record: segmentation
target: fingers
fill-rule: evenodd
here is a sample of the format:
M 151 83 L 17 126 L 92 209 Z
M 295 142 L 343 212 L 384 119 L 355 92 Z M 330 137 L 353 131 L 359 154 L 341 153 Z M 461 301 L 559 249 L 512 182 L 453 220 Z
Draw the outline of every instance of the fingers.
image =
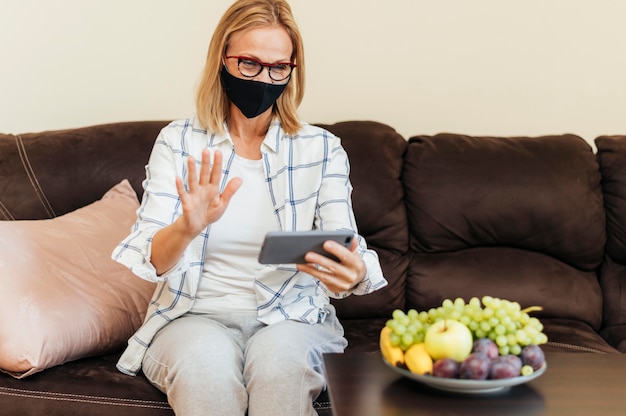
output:
M 298 264 L 297 269 L 302 272 L 309 274 L 321 281 L 328 290 L 336 293 L 340 293 L 349 290 L 358 284 L 362 279 L 362 277 L 359 278 L 357 273 L 353 270 L 346 268 L 336 269 L 337 271 L 332 270 L 316 264 Z
M 227 205 L 234 194 L 239 188 L 241 185 L 243 181 L 240 177 L 235 177 L 228 182 L 221 196 L 222 200 Z
M 211 157 L 210 152 L 207 148 L 202 151 L 202 157 L 200 175 L 198 182 L 201 187 L 211 182 L 212 178 L 212 170 L 215 168 L 215 164 L 213 164 L 213 169 L 212 169 L 211 164 Z M 221 169 L 221 160 L 220 162 L 220 171 Z M 214 153 L 217 154 L 217 151 Z
M 182 201 L 184 202 L 186 198 L 188 198 L 187 190 L 185 188 L 183 180 L 181 177 L 176 177 L 175 181 L 178 194 Z
M 208 177 L 209 181 L 213 184 L 218 185 L 221 177 L 222 171 L 222 154 L 219 150 L 215 150 L 213 159 L 213 165 L 210 171 L 210 177 Z M 207 168 L 208 171 L 208 165 Z M 204 163 L 203 166 L 204 168 Z
M 197 188 L 197 181 L 198 183 L 197 174 L 196 161 L 192 156 L 188 156 L 188 179 L 187 184 L 190 192 L 194 192 Z M 180 190 L 179 191 L 179 195 L 181 195 Z
M 200 171 L 198 176 L 196 161 L 192 156 L 188 156 L 188 184 L 189 192 L 192 193 L 198 189 L 198 185 L 201 187 L 212 184 L 215 185 L 219 185 L 222 171 L 222 153 L 218 150 L 215 151 L 213 157 L 213 164 L 211 161 L 211 153 L 207 148 L 202 151 Z
M 365 277 L 366 271 L 364 262 L 356 251 L 358 245 L 355 238 L 350 250 L 332 241 L 328 241 L 324 243 L 324 249 L 336 256 L 340 260 L 338 262 L 314 252 L 307 253 L 305 258 L 308 263 L 297 265 L 298 270 L 302 271 L 315 277 L 321 281 L 325 285 L 327 289 L 337 293 L 349 290 L 358 284 Z
M 230 179 L 222 193 L 219 191 L 222 173 L 222 154 L 219 150 L 215 150 L 213 157 L 213 161 L 211 161 L 211 152 L 207 149 L 203 149 L 201 156 L 200 172 L 198 176 L 198 169 L 196 161 L 192 156 L 188 156 L 187 164 L 188 168 L 187 189 L 183 179 L 179 177 L 176 178 L 176 187 L 184 207 L 186 204 L 190 210 L 194 207 L 204 207 L 210 210 L 216 210 L 222 213 L 217 214 L 215 220 L 221 215 L 234 194 L 242 184 L 242 179 L 238 177 Z

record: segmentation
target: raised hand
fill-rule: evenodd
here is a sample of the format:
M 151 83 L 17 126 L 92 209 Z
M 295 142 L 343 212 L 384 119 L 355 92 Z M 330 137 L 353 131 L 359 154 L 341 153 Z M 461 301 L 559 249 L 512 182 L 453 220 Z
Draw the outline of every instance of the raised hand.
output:
M 229 181 L 221 194 L 219 190 L 219 183 L 221 179 L 222 155 L 220 151 L 215 151 L 213 164 L 211 166 L 210 151 L 205 149 L 202 153 L 202 160 L 200 172 L 198 177 L 195 159 L 190 157 L 188 161 L 188 192 L 184 185 L 182 178 L 176 177 L 176 186 L 182 204 L 183 214 L 173 223 L 155 233 L 152 241 L 151 262 L 156 269 L 157 275 L 161 275 L 172 268 L 179 260 L 189 244 L 205 227 L 219 219 L 225 211 L 231 198 L 240 186 L 242 182 L 241 178 L 234 178 Z
M 214 153 L 214 159 L 211 165 L 210 150 L 204 149 L 202 155 L 200 173 L 198 177 L 195 159 L 188 157 L 188 192 L 185 188 L 182 178 L 176 177 L 176 186 L 182 204 L 183 214 L 181 218 L 184 228 L 189 235 L 194 237 L 210 224 L 218 220 L 224 213 L 231 198 L 241 185 L 241 178 L 233 178 L 227 184 L 224 190 L 221 194 L 219 188 L 221 178 L 222 162 L 222 154 L 217 149 Z

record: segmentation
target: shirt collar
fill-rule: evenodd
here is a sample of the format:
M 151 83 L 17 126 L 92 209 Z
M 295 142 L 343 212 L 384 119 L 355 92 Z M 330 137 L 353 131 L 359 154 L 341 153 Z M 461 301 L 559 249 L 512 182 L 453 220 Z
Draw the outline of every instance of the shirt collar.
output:
M 280 144 L 283 139 L 289 138 L 289 135 L 283 131 L 279 118 L 275 117 L 270 123 L 269 127 L 264 140 L 263 145 L 268 147 L 272 152 L 278 152 L 280 148 Z M 216 134 L 211 135 L 210 141 L 215 145 L 227 140 L 232 144 L 232 140 L 230 136 L 228 126 L 226 122 L 224 122 L 224 129 L 225 133 L 220 135 Z

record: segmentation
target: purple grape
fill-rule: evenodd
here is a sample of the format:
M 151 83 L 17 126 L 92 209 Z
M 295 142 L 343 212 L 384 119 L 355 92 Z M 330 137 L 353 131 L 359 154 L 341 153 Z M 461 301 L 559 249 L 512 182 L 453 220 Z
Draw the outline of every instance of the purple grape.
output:
M 516 372 L 516 376 L 519 376 L 523 365 L 522 361 L 520 357 L 512 354 L 508 354 L 506 355 L 500 356 L 495 360 L 498 361 L 503 361 L 508 363 L 514 366 Z
M 453 359 L 449 358 L 443 358 L 438 360 L 433 364 L 433 368 L 432 375 L 434 376 L 446 378 L 457 378 L 459 374 L 459 363 Z
M 488 338 L 481 338 L 476 340 L 473 345 L 472 352 L 481 352 L 486 354 L 488 358 L 492 360 L 497 358 L 499 356 L 499 352 L 497 344 L 492 340 Z
M 520 355 L 523 365 L 530 365 L 533 369 L 535 371 L 542 367 L 545 361 L 544 351 L 537 345 L 532 344 L 524 347 Z
M 485 380 L 489 375 L 491 361 L 484 352 L 476 352 L 471 354 L 460 364 L 459 377 L 462 379 Z
M 516 377 L 520 375 L 520 370 L 511 361 L 503 360 L 496 360 L 491 363 L 489 378 L 492 379 L 503 379 Z

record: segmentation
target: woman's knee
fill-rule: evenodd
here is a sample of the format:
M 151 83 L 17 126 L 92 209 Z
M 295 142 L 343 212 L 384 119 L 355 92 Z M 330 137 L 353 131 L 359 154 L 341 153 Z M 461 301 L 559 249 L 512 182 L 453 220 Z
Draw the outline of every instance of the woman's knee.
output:
M 143 361 L 143 371 L 152 384 L 168 395 L 168 399 L 173 406 L 185 406 L 184 402 L 193 401 L 199 406 L 219 406 L 215 408 L 229 408 L 248 401 L 242 374 L 243 370 L 243 352 L 237 341 L 233 340 L 227 329 L 208 321 L 196 318 L 173 321 L 159 332 L 148 349 Z

